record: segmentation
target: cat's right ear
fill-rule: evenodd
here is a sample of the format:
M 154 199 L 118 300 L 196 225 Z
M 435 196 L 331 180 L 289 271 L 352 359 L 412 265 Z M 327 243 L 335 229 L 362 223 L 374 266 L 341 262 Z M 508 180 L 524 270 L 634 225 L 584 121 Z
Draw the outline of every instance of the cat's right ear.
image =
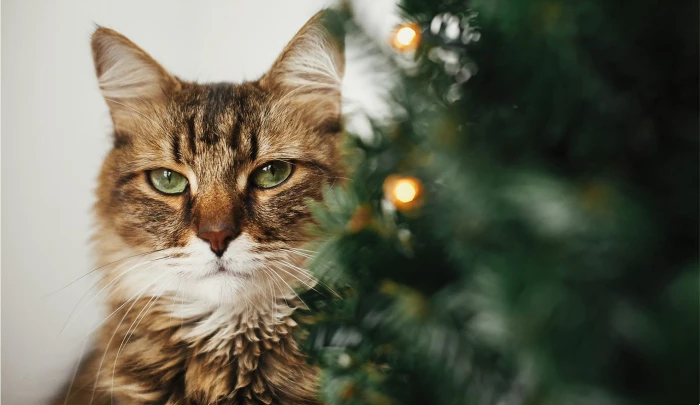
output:
M 93 58 L 100 89 L 109 107 L 115 122 L 120 112 L 124 111 L 133 110 L 141 103 L 148 103 L 164 97 L 170 92 L 175 91 L 179 88 L 180 82 L 170 74 L 148 54 L 124 36 L 113 30 L 99 26 L 92 36 L 91 42 Z

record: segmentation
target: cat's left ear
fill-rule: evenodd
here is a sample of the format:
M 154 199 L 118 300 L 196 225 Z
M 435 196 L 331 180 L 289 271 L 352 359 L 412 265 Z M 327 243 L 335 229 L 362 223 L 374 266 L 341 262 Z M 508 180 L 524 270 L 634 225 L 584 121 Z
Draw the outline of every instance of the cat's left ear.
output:
M 342 23 L 332 11 L 325 10 L 318 13 L 305 24 L 285 48 L 268 72 L 261 80 L 261 84 L 271 86 L 283 92 L 285 98 L 301 104 L 306 104 L 313 108 L 317 119 L 325 119 L 334 117 L 339 119 L 341 110 L 341 91 L 344 68 L 344 38 L 342 32 Z

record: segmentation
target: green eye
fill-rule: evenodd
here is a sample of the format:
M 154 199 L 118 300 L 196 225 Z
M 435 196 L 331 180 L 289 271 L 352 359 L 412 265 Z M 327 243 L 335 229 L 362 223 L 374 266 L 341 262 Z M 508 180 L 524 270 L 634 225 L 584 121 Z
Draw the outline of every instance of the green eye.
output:
M 257 187 L 264 188 L 272 188 L 284 182 L 290 175 L 292 171 L 292 165 L 289 163 L 281 161 L 273 161 L 265 164 L 254 171 L 252 175 L 252 181 Z
M 148 172 L 148 176 L 151 183 L 158 191 L 167 194 L 179 194 L 185 191 L 189 181 L 182 175 L 169 169 L 160 168 Z

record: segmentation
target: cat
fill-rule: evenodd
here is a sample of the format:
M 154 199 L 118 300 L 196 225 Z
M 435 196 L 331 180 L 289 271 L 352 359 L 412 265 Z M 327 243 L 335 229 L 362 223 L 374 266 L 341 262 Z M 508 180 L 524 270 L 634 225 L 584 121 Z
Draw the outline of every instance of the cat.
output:
M 243 83 L 196 84 L 176 78 L 130 40 L 111 29 L 97 27 L 90 42 L 99 86 L 108 106 L 114 127 L 113 143 L 99 175 L 95 211 L 97 228 L 94 239 L 109 314 L 98 330 L 95 344 L 55 404 L 318 404 L 317 371 L 307 363 L 292 335 L 296 325 L 292 312 L 300 305 L 291 289 L 313 287 L 313 280 L 303 265 L 310 255 L 299 247 L 313 239 L 307 227 L 314 222 L 306 201 L 322 199 L 322 186 L 340 181 L 344 170 L 342 163 L 341 85 L 344 67 L 343 37 L 329 31 L 324 10 L 309 20 L 288 44 L 267 73 L 257 80 Z

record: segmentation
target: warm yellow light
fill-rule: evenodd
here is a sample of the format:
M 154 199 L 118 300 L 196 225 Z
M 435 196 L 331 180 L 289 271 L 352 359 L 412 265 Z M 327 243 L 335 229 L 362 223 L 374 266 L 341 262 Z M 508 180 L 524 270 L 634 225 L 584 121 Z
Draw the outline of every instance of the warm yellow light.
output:
M 396 182 L 393 192 L 396 199 L 403 203 L 407 203 L 413 201 L 417 195 L 418 191 L 416 186 L 412 180 L 406 179 L 401 179 Z
M 401 45 L 406 46 L 410 45 L 415 39 L 417 35 L 416 31 L 412 27 L 406 26 L 399 29 L 396 33 L 396 39 L 397 43 Z
M 414 50 L 417 48 L 420 41 L 420 27 L 416 24 L 406 24 L 401 26 L 394 32 L 392 41 L 395 48 L 401 51 L 407 51 Z
M 385 199 L 393 205 L 396 209 L 405 213 L 412 212 L 423 205 L 424 197 L 424 189 L 421 181 L 417 178 L 408 176 L 390 175 L 384 181 L 383 187 Z

